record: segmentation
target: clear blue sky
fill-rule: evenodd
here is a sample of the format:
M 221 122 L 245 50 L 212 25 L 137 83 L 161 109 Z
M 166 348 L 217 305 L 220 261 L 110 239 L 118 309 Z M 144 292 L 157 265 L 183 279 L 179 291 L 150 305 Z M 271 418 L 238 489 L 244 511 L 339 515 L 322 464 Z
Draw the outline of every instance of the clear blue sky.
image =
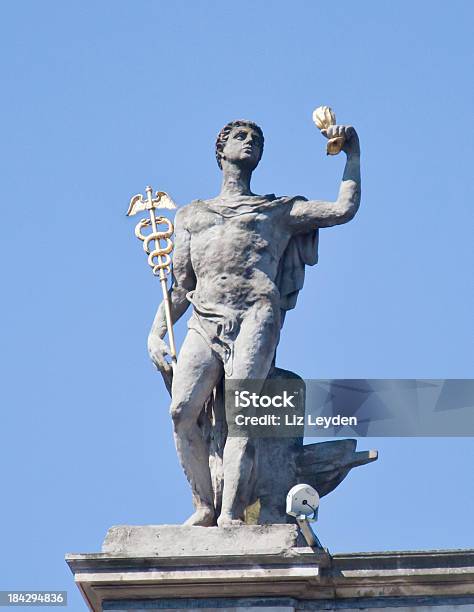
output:
M 216 133 L 228 120 L 243 117 L 258 121 L 266 135 L 265 153 L 253 182 L 254 191 L 335 199 L 344 159 L 325 157 L 325 142 L 310 120 L 314 106 L 331 104 L 341 122 L 357 126 L 363 151 L 363 201 L 358 217 L 348 225 L 322 231 L 319 266 L 309 270 L 297 310 L 287 317 L 277 362 L 309 378 L 460 378 L 472 376 L 472 122 L 472 2 L 467 1 L 331 2 L 325 1 L 219 2 L 84 0 L 3 2 L 0 30 L 2 94 L 2 316 L 1 517 L 0 589 L 68 589 L 71 611 L 85 609 L 62 557 L 67 552 L 97 552 L 107 528 L 115 524 L 176 523 L 191 513 L 191 498 L 173 447 L 167 395 L 146 354 L 146 338 L 159 298 L 159 287 L 150 274 L 125 212 L 130 196 L 151 185 L 169 192 L 179 204 L 217 194 L 220 177 L 212 149 Z M 318 535 L 332 551 L 473 547 L 473 439 L 360 439 L 359 448 L 379 448 L 379 462 L 357 470 L 322 503 Z

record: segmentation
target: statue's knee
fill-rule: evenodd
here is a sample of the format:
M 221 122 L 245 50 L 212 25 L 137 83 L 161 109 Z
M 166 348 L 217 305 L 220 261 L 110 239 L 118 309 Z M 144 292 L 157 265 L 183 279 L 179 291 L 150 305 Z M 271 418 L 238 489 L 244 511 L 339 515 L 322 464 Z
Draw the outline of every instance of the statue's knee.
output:
M 170 407 L 170 415 L 173 421 L 174 425 L 178 424 L 182 417 L 183 412 L 183 408 L 182 404 L 173 402 Z
M 189 407 L 187 403 L 183 402 L 173 402 L 170 409 L 170 414 L 173 421 L 174 429 L 177 430 L 186 430 L 193 426 L 192 420 L 189 413 Z

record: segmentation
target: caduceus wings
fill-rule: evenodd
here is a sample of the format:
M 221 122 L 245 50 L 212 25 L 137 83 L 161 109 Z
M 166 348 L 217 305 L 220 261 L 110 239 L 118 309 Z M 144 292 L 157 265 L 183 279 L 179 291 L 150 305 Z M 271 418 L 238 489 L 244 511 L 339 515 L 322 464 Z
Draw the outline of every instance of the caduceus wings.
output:
M 161 191 L 157 191 L 154 198 L 152 200 L 153 208 L 168 209 L 176 209 L 177 207 L 171 197 L 165 192 Z M 147 209 L 148 200 L 143 198 L 143 194 L 137 194 L 131 198 L 126 215 L 128 216 L 132 216 Z

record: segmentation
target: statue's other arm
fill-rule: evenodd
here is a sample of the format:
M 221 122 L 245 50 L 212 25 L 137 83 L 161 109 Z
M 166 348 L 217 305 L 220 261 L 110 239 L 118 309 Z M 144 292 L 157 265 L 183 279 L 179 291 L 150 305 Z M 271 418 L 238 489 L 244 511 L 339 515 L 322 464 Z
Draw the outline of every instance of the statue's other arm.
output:
M 191 261 L 190 246 L 190 234 L 185 224 L 186 210 L 180 209 L 177 213 L 175 219 L 175 231 L 173 261 L 173 282 L 170 294 L 171 317 L 174 324 L 185 312 L 189 305 L 186 294 L 195 288 L 196 280 Z M 170 381 L 172 373 L 171 367 L 164 357 L 169 354 L 169 350 L 163 340 L 167 330 L 164 301 L 158 308 L 148 338 L 148 350 L 151 358 L 164 377 L 167 385 Z
M 347 140 L 343 148 L 347 155 L 347 159 L 338 197 L 336 202 L 314 201 L 308 201 L 296 200 L 291 207 L 289 215 L 289 226 L 296 233 L 303 232 L 322 227 L 328 227 L 348 222 L 354 217 L 359 207 L 361 191 L 360 166 L 360 152 L 358 136 L 353 127 L 339 126 L 332 126 L 325 131 L 329 139 L 339 135 L 344 135 Z

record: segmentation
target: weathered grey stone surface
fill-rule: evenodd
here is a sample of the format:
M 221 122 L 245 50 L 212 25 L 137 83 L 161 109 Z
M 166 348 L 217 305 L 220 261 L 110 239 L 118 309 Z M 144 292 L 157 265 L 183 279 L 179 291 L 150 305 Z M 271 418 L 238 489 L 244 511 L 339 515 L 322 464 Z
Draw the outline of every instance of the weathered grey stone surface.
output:
M 387 612 L 387 607 L 376 608 L 368 607 L 361 607 L 357 604 L 347 608 L 328 605 L 325 601 L 323 605 L 319 602 L 290 602 L 281 599 L 270 601 L 268 606 L 255 605 L 253 600 L 240 600 L 234 605 L 221 606 L 218 602 L 210 602 L 209 607 L 182 607 L 176 601 L 156 607 L 149 606 L 143 607 L 143 603 L 128 602 L 126 608 L 117 608 L 112 602 L 103 609 L 112 612 L 152 612 L 153 610 L 163 612 L 260 612 L 272 612 L 276 610 L 280 612 L 303 612 L 307 610 L 320 610 L 346 612 L 357 610 L 361 612 Z M 395 612 L 474 612 L 474 603 L 451 603 L 443 605 L 433 601 L 430 605 L 418 605 L 418 600 L 408 602 L 408 605 L 394 605 L 392 601 L 388 607 L 395 608 Z M 166 607 L 168 605 L 173 607 Z
M 152 557 L 179 557 L 207 555 L 222 556 L 233 554 L 246 555 L 262 554 L 285 555 L 296 546 L 298 530 L 296 525 L 276 525 L 231 526 L 220 528 L 214 528 L 168 525 L 131 526 L 126 525 L 110 527 L 102 547 L 102 552 L 127 556 Z
M 173 258 L 173 283 L 170 295 L 172 320 L 177 321 L 192 303 L 193 312 L 177 363 L 173 368 L 166 360 L 169 351 L 163 339 L 167 333 L 164 303 L 158 310 L 148 341 L 149 352 L 172 394 L 171 409 L 178 455 L 192 489 L 195 512 L 188 521 L 189 525 L 203 526 L 226 525 L 243 520 L 246 509 L 253 501 L 269 495 L 273 489 L 288 488 L 292 465 L 296 466 L 297 459 L 290 448 L 284 453 L 284 445 L 280 443 L 279 466 L 291 466 L 287 471 L 264 468 L 265 444 L 243 436 L 227 436 L 225 421 L 229 414 L 222 414 L 222 385 L 224 380 L 264 380 L 275 375 L 275 356 L 286 312 L 295 307 L 298 293 L 303 287 L 305 266 L 317 263 L 318 230 L 350 221 L 357 212 L 360 201 L 360 147 L 356 131 L 351 126 L 332 126 L 323 132 L 327 138 L 343 138 L 347 159 L 338 197 L 335 202 L 309 201 L 303 196 L 277 197 L 273 194 L 257 195 L 250 190 L 251 177 L 263 154 L 263 131 L 253 122 L 237 121 L 224 126 L 217 139 L 216 156 L 223 175 L 221 191 L 217 197 L 194 201 L 177 212 L 175 223 L 175 246 Z M 286 521 L 284 511 L 273 509 L 264 503 L 262 515 L 257 517 L 257 522 Z M 332 482 L 343 479 L 337 473 Z M 283 484 L 278 481 L 282 473 Z
M 126 609 L 122 607 L 119 609 L 112 606 L 112 607 L 103 608 L 112 612 L 128 612 L 140 610 L 150 612 L 150 610 L 160 610 L 160 612 L 185 612 L 189 610 L 199 612 L 224 612 L 236 612 L 244 610 L 244 612 L 272 612 L 277 608 L 279 612 L 295 612 L 295 608 L 284 604 L 276 606 L 272 601 L 270 606 L 256 606 L 252 605 L 252 602 L 240 602 L 245 604 L 245 606 L 239 605 L 224 608 L 212 606 L 212 607 L 179 607 L 140 608 L 133 602 L 129 602 Z
M 200 609 L 239 610 L 265 607 L 278 610 L 339 610 L 366 609 L 372 612 L 398 606 L 411 612 L 425 612 L 433 606 L 445 606 L 445 612 L 471 612 L 474 601 L 474 550 L 388 552 L 335 554 L 290 545 L 295 538 L 289 526 L 278 525 L 262 531 L 253 526 L 239 527 L 239 538 L 245 531 L 248 543 L 236 540 L 237 547 L 233 549 L 228 538 L 222 554 L 216 551 L 216 535 L 221 529 L 184 528 L 192 540 L 194 532 L 199 545 L 180 548 L 179 538 L 183 533 L 183 527 L 158 527 L 130 528 L 130 537 L 120 528 L 114 528 L 107 536 L 104 549 L 113 551 L 94 554 L 71 554 L 66 557 L 77 584 L 91 609 L 97 612 L 103 609 L 117 612 L 127 610 Z M 147 544 L 161 529 L 163 536 L 163 548 Z M 265 532 L 269 534 L 269 545 L 263 542 Z M 280 544 L 274 538 L 278 533 L 283 536 Z M 176 529 L 176 538 L 173 543 L 172 529 Z

